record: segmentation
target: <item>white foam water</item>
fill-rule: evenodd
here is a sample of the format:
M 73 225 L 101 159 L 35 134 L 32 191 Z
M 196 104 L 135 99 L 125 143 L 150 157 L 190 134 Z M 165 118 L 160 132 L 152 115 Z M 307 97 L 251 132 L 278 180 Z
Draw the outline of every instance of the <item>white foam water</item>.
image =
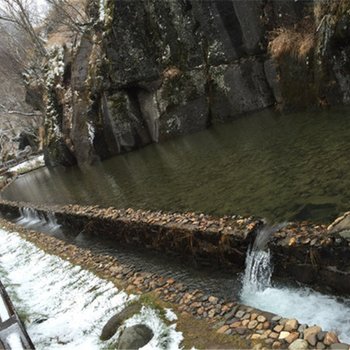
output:
M 48 231 L 53 233 L 61 227 L 58 223 L 54 213 L 50 212 L 46 212 L 46 217 L 43 213 L 39 213 L 36 209 L 23 207 L 19 209 L 20 213 L 20 217 L 16 221 L 16 223 L 23 226 L 27 228 L 35 228 L 39 226 L 45 227 Z
M 350 299 L 344 298 L 337 298 L 334 296 L 322 294 L 306 287 L 300 288 L 275 287 L 271 281 L 272 272 L 273 270 L 270 257 L 270 251 L 266 247 L 266 243 L 262 246 L 258 244 L 248 251 L 246 259 L 246 266 L 242 281 L 242 288 L 240 297 L 241 301 L 245 304 L 289 318 L 296 318 L 299 322 L 311 325 L 317 324 L 321 326 L 323 330 L 334 331 L 338 334 L 341 341 L 346 342 L 350 342 Z
M 246 261 L 246 265 L 244 274 L 243 278 L 242 289 L 243 294 L 249 293 L 253 293 L 264 290 L 271 285 L 272 267 L 270 261 L 270 251 L 268 250 L 265 251 L 252 249 L 247 252 Z
M 106 342 L 100 342 L 99 336 L 104 325 L 110 317 L 123 308 L 127 302 L 136 297 L 117 290 L 112 283 L 101 279 L 89 272 L 57 257 L 46 254 L 30 243 L 22 239 L 16 234 L 0 229 L 0 277 L 20 314 L 26 314 L 26 327 L 31 338 L 37 349 L 94 349 L 109 348 L 116 341 L 118 334 Z M 140 321 L 146 324 L 153 330 L 154 334 L 151 344 L 151 349 L 162 349 L 165 341 L 170 349 L 178 349 L 183 338 L 181 333 L 175 330 L 175 325 L 168 326 L 164 323 L 155 310 L 144 307 L 140 314 L 128 320 L 127 324 Z
M 316 324 L 321 326 L 323 330 L 334 331 L 338 334 L 339 338 L 342 342 L 350 342 L 350 321 L 349 317 L 350 311 L 350 300 L 346 299 L 338 300 L 333 296 L 322 294 L 309 288 L 280 288 L 271 286 L 263 290 L 250 292 L 246 289 L 242 291 L 241 298 L 242 302 L 248 305 L 280 315 L 289 318 L 296 318 L 299 322 L 307 324 L 310 326 Z
M 18 350 L 23 349 L 23 346 L 20 338 L 18 334 L 16 333 L 10 333 L 10 334 L 6 339 L 11 348 L 11 349 L 15 349 Z

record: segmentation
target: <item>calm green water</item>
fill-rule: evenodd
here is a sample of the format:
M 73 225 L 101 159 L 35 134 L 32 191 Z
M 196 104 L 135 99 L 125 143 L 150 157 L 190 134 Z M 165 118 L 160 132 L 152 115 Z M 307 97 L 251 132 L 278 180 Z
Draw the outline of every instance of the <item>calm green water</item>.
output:
M 213 214 L 236 214 L 261 216 L 275 221 L 308 219 L 316 221 L 329 221 L 338 214 L 350 209 L 350 109 L 341 108 L 322 112 L 282 115 L 269 111 L 241 118 L 229 124 L 217 126 L 205 131 L 147 147 L 85 168 L 57 169 L 49 170 L 44 168 L 21 177 L 5 190 L 2 195 L 6 199 L 40 203 L 61 204 L 74 203 L 175 211 L 200 211 Z

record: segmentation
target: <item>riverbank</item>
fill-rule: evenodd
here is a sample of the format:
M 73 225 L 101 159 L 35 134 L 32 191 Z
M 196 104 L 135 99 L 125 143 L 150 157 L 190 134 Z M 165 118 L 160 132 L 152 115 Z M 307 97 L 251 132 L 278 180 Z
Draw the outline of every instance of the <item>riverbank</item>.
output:
M 69 231 L 93 236 L 101 238 L 110 238 L 128 246 L 159 251 L 170 256 L 176 255 L 197 266 L 214 266 L 230 273 L 233 267 L 243 268 L 248 247 L 254 240 L 260 229 L 266 224 L 259 218 L 234 216 L 214 217 L 209 215 L 194 213 L 178 213 L 156 212 L 128 209 L 102 208 L 95 206 L 81 206 L 77 205 L 59 206 L 35 206 L 16 202 L 0 201 L 0 211 L 13 217 L 17 218 L 21 216 L 24 208 L 28 208 L 28 215 L 34 217 L 39 221 L 54 216 L 59 224 Z M 327 225 L 318 225 L 306 222 L 284 224 L 270 235 L 269 247 L 272 252 L 275 267 L 274 274 L 281 277 L 287 276 L 303 283 L 317 286 L 322 279 L 322 286 L 337 293 L 346 294 L 350 293 L 350 262 L 348 258 L 350 251 L 349 239 L 333 228 L 329 230 Z
M 212 295 L 206 295 L 199 290 L 189 290 L 185 285 L 177 283 L 173 278 L 165 279 L 161 276 L 137 269 L 132 266 L 121 264 L 113 257 L 105 255 L 97 255 L 88 250 L 82 249 L 42 233 L 27 230 L 1 219 L 0 225 L 10 231 L 17 231 L 23 238 L 32 242 L 48 253 L 57 255 L 73 263 L 92 271 L 102 278 L 107 279 L 129 293 L 146 294 L 156 303 L 170 305 L 175 310 L 179 317 L 178 327 L 184 334 L 186 347 L 194 346 L 198 348 L 208 347 L 209 343 L 215 347 L 238 348 L 251 348 L 254 344 L 259 349 L 265 346 L 276 348 L 296 348 L 321 346 L 335 348 L 331 343 L 339 341 L 333 332 L 322 332 L 320 328 L 301 325 L 295 320 L 290 320 L 243 305 L 239 304 L 237 300 L 224 300 Z M 346 348 L 346 345 L 338 344 L 338 348 Z M 203 328 L 208 331 L 203 336 Z M 255 342 L 264 344 L 257 346 Z

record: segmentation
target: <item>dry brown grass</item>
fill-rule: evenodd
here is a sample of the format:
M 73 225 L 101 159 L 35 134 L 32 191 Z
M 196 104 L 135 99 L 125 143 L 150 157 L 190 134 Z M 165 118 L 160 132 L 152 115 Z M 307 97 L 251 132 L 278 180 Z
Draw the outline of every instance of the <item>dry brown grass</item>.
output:
M 290 56 L 299 61 L 305 60 L 315 46 L 315 36 L 313 31 L 300 31 L 290 28 L 279 28 L 272 33 L 268 48 L 270 55 L 275 59 L 279 59 L 286 56 Z
M 177 77 L 181 75 L 182 73 L 180 69 L 176 67 L 172 66 L 174 67 L 169 67 L 164 70 L 163 73 L 163 77 L 167 79 L 172 79 Z

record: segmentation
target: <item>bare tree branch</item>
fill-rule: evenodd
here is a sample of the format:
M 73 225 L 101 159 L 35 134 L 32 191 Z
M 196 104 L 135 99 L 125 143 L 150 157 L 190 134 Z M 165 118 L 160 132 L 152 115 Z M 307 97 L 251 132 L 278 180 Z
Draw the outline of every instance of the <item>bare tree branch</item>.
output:
M 12 114 L 27 116 L 41 116 L 42 114 L 42 113 L 37 111 L 29 113 L 28 112 L 16 111 L 10 111 L 12 110 L 6 112 L 11 115 Z
M 0 19 L 2 18 L 4 20 L 15 24 L 24 30 L 31 40 L 35 48 L 39 54 L 43 57 L 47 56 L 47 52 L 43 44 L 42 40 L 35 30 L 32 23 L 30 19 L 29 9 L 25 5 L 25 0 L 2 0 L 3 5 L 0 11 Z

